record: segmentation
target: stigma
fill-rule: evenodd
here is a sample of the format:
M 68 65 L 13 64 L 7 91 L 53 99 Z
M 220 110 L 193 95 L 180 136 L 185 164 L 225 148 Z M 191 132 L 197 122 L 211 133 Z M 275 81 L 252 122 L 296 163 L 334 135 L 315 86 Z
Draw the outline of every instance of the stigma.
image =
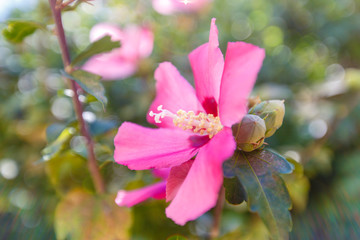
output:
M 208 135 L 209 138 L 211 138 L 224 128 L 223 127 L 218 116 L 216 117 L 212 114 L 208 114 L 201 112 L 197 115 L 192 111 L 188 111 L 180 110 L 175 113 L 173 113 L 167 109 L 163 109 L 163 105 L 159 105 L 157 109 L 160 113 L 155 113 L 152 111 L 149 112 L 149 116 L 154 117 L 155 123 L 161 123 L 161 119 L 165 117 L 169 117 L 173 119 L 174 125 L 185 130 L 191 131 L 195 133 L 203 136 Z

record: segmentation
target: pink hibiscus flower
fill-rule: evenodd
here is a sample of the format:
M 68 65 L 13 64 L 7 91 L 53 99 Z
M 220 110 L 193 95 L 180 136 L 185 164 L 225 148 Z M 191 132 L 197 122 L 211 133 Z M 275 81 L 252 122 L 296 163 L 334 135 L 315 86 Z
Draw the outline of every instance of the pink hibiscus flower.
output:
M 198 11 L 200 10 L 211 2 L 211 0 L 153 0 L 152 3 L 154 9 L 161 14 L 168 15 L 178 12 L 193 12 Z
M 169 174 L 170 169 L 168 168 L 164 168 L 166 169 L 154 169 L 153 171 L 153 175 L 162 179 L 163 180 L 159 182 L 149 186 L 140 189 L 129 191 L 121 190 L 119 191 L 115 200 L 116 204 L 120 206 L 124 206 L 131 207 L 152 197 L 152 198 L 159 199 L 164 199 L 166 196 L 166 181 L 165 181 Z
M 155 72 L 156 86 L 157 95 L 149 110 L 148 121 L 160 127 L 156 129 L 147 128 L 128 122 L 123 123 L 119 129 L 114 141 L 115 147 L 114 158 L 117 163 L 125 165 L 134 170 L 139 170 L 155 168 L 171 168 L 166 185 L 166 200 L 171 202 L 166 211 L 166 215 L 178 224 L 183 225 L 189 220 L 193 220 L 215 206 L 223 180 L 222 163 L 233 155 L 236 145 L 231 128 L 233 124 L 238 123 L 247 112 L 247 99 L 253 87 L 265 56 L 264 50 L 256 46 L 242 42 L 232 42 L 228 43 L 225 61 L 218 45 L 218 33 L 214 18 L 212 19 L 209 42 L 202 45 L 190 53 L 189 57 L 194 76 L 196 90 L 182 77 L 174 66 L 170 62 L 161 63 Z
M 132 25 L 127 27 L 123 30 L 116 26 L 106 23 L 100 23 L 93 27 L 90 32 L 90 41 L 93 42 L 107 35 L 110 35 L 112 40 L 121 42 L 121 48 L 113 49 L 111 52 L 97 55 L 91 58 L 83 65 L 82 69 L 101 76 L 106 80 L 111 80 L 122 79 L 130 76 L 135 73 L 140 60 L 149 56 L 152 52 L 154 39 L 153 34 L 149 28 Z

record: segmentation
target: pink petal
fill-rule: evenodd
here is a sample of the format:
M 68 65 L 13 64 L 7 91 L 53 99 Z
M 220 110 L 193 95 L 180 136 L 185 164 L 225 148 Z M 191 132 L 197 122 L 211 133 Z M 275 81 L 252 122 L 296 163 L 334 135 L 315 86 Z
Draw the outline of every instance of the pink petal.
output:
M 221 123 L 226 126 L 229 126 L 240 121 L 247 111 L 247 100 L 255 83 L 258 73 L 262 65 L 263 60 L 265 56 L 265 51 L 262 49 L 254 45 L 242 42 L 230 42 L 228 44 L 225 61 L 224 71 L 221 84 L 219 108 Z
M 196 91 L 197 96 L 202 105 L 207 113 L 211 113 L 217 116 L 218 114 L 218 105 L 219 99 L 221 78 L 224 66 L 224 61 L 223 56 L 219 47 L 218 36 L 218 32 L 217 28 L 215 24 L 215 18 L 213 18 L 211 24 L 209 39 L 209 43 L 204 44 L 193 51 L 189 54 L 189 58 L 193 72 L 195 81 Z
M 125 122 L 120 127 L 114 141 L 115 148 L 114 157 L 115 161 L 120 164 L 125 165 L 134 170 L 141 170 L 155 168 L 165 168 L 178 165 L 192 158 L 197 152 L 199 147 L 200 147 L 206 143 L 208 138 L 197 137 L 186 131 L 175 129 L 163 129 L 165 128 L 156 129 L 146 128 L 129 122 Z
M 83 70 L 99 75 L 105 80 L 113 80 L 122 79 L 126 78 L 130 76 L 135 72 L 137 68 L 137 64 L 133 62 L 123 58 L 117 54 L 113 52 L 110 53 L 97 55 L 89 59 L 82 67 Z
M 122 30 L 118 27 L 115 25 L 107 23 L 99 23 L 92 28 L 90 32 L 90 41 L 93 42 L 107 35 L 110 35 L 112 40 L 115 41 L 119 41 L 123 39 L 124 38 L 124 34 Z
M 155 10 L 160 13 L 166 15 L 172 14 L 178 12 L 192 12 L 197 11 L 206 6 L 212 0 L 190 0 L 188 4 L 185 4 L 184 1 L 180 0 L 153 0 L 152 3 Z
M 130 25 L 124 30 L 125 36 L 122 42 L 121 49 L 121 53 L 120 51 L 121 56 L 130 60 L 137 61 L 142 58 L 148 57 L 152 53 L 154 38 L 153 34 L 149 28 L 136 26 L 137 25 Z
M 178 166 L 174 166 L 176 167 L 171 168 L 170 174 L 167 180 L 166 189 L 166 200 L 167 202 L 173 200 L 173 199 L 176 195 L 178 191 L 185 179 L 194 161 L 195 160 L 190 160 Z
M 140 38 L 141 40 L 139 44 L 139 55 L 141 58 L 145 58 L 149 56 L 151 53 L 153 49 L 154 41 L 154 36 L 152 32 L 149 28 L 144 27 L 141 29 Z
M 167 179 L 169 175 L 170 171 L 170 168 L 165 168 L 161 169 L 154 169 L 152 170 L 152 174 L 157 177 L 164 179 Z
M 100 23 L 93 27 L 90 32 L 90 39 L 92 42 L 97 40 L 106 35 L 110 35 L 112 40 L 121 42 L 121 48 L 113 49 L 111 52 L 97 55 L 89 59 L 84 65 L 82 69 L 101 76 L 106 80 L 112 80 L 123 79 L 130 76 L 135 73 L 139 60 L 150 55 L 153 48 L 153 41 L 154 41 L 152 32 L 147 27 L 128 26 L 124 31 L 114 25 L 106 23 Z
M 174 198 L 169 206 L 166 210 L 166 215 L 173 220 L 176 224 L 184 225 L 187 221 L 196 219 L 211 208 L 215 206 L 222 183 L 223 179 L 222 167 L 222 163 L 232 155 L 236 147 L 230 128 L 225 128 L 211 139 L 208 144 L 201 148 L 189 172 Z M 171 171 L 169 178 L 170 180 L 172 178 Z
M 163 109 L 166 109 L 176 114 L 177 111 L 181 109 L 185 111 L 193 111 L 196 113 L 203 110 L 201 106 L 196 97 L 194 89 L 180 74 L 176 68 L 169 62 L 164 62 L 159 65 L 155 72 L 156 86 L 156 97 L 151 106 L 150 107 L 149 112 L 152 111 L 158 113 L 157 107 L 160 105 L 163 105 Z M 155 123 L 154 118 L 147 115 L 147 121 L 160 127 L 167 127 L 176 128 L 173 123 L 173 119 L 166 117 L 161 119 L 162 123 Z
M 167 15 L 174 13 L 176 10 L 172 2 L 172 0 L 153 0 L 152 3 L 153 7 L 157 12 L 162 14 Z
M 166 182 L 164 181 L 163 181 L 140 189 L 129 191 L 121 190 L 119 191 L 115 200 L 116 204 L 120 206 L 124 206 L 131 207 L 137 204 L 146 200 L 151 197 L 158 199 L 166 198 L 165 197 Z

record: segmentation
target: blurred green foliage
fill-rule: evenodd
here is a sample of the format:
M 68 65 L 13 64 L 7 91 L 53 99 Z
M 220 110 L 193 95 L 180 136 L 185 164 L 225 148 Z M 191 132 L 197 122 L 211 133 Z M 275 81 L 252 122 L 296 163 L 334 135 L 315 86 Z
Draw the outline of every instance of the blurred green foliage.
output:
M 97 23 L 105 21 L 124 26 L 132 23 L 149 25 L 155 34 L 155 47 L 151 56 L 141 62 L 140 68 L 134 76 L 121 81 L 103 82 L 108 103 L 105 113 L 101 104 L 85 94 L 81 94 L 90 124 L 99 124 L 95 131 L 96 153 L 104 175 L 109 193 L 115 193 L 120 189 L 149 184 L 155 181 L 148 171 L 136 173 L 112 162 L 113 138 L 116 132 L 115 121 L 118 127 L 122 121 L 129 121 L 146 125 L 146 111 L 154 97 L 153 73 L 159 62 L 170 61 L 181 71 L 188 80 L 193 81 L 187 54 L 198 46 L 207 41 L 211 17 L 216 17 L 222 51 L 226 50 L 226 43 L 230 41 L 246 41 L 266 49 L 266 58 L 253 93 L 264 99 L 284 99 L 286 108 L 284 123 L 274 136 L 265 140 L 270 146 L 286 156 L 302 163 L 303 169 L 294 163 L 297 167 L 291 175 L 284 176 L 293 204 L 292 214 L 294 226 L 290 239 L 355 239 L 360 236 L 358 183 L 360 179 L 358 171 L 360 162 L 360 98 L 359 94 L 360 78 L 360 2 L 356 0 L 302 0 L 298 1 L 282 0 L 214 0 L 212 4 L 198 13 L 164 16 L 154 12 L 149 0 L 95 1 L 91 4 L 81 4 L 73 11 L 63 13 L 64 26 L 72 56 L 76 56 L 89 45 L 89 29 Z M 66 227 L 62 227 L 63 222 L 72 218 L 65 215 L 89 209 L 104 207 L 101 199 L 92 198 L 93 185 L 89 179 L 84 154 L 84 142 L 77 132 L 59 145 L 48 145 L 55 148 L 54 162 L 40 162 L 42 149 L 47 146 L 46 129 L 52 124 L 59 124 L 54 136 L 47 139 L 54 144 L 65 127 L 70 126 L 75 118 L 71 101 L 71 93 L 61 77 L 62 62 L 56 37 L 52 33 L 53 23 L 47 1 L 39 0 L 36 9 L 29 11 L 13 10 L 11 19 L 28 19 L 46 25 L 49 31 L 36 31 L 17 45 L 10 44 L 4 37 L 0 39 L 0 239 L 55 239 L 55 227 L 60 239 L 68 234 L 78 236 Z M 132 239 L 163 239 L 178 234 L 193 238 L 205 238 L 209 234 L 212 216 L 210 212 L 183 227 L 177 226 L 164 216 L 165 202 L 151 200 L 133 208 L 131 220 L 134 224 L 129 227 Z M 221 228 L 221 239 L 269 239 L 267 230 L 257 215 L 246 211 L 245 203 L 235 206 L 226 203 Z M 114 222 L 106 217 L 99 217 L 109 226 L 125 231 L 130 221 Z M 66 205 L 67 195 L 80 188 L 88 192 L 71 199 L 78 204 Z M 126 210 L 111 205 L 111 214 L 120 214 L 119 218 L 128 218 Z M 0 23 L 0 31 L 7 31 L 7 23 Z M 87 218 L 85 226 L 93 226 L 93 222 Z M 97 215 L 95 210 L 86 212 Z

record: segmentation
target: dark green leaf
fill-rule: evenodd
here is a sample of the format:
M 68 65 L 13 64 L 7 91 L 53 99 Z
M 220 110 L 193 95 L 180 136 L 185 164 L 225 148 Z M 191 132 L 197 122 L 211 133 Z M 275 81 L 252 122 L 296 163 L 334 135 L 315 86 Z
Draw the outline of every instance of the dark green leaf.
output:
M 292 165 L 279 155 L 267 150 L 259 150 L 247 153 L 241 151 L 237 151 L 229 162 L 229 166 L 234 166 L 233 170 L 236 176 L 246 191 L 247 201 L 252 212 L 257 212 L 267 227 L 273 239 L 288 239 L 288 232 L 291 231 L 292 225 L 290 213 L 288 211 L 291 207 L 291 201 L 288 192 L 282 179 L 276 173 L 290 173 L 294 169 Z
M 46 30 L 45 26 L 39 23 L 33 21 L 17 20 L 11 20 L 7 22 L 7 28 L 3 29 L 3 34 L 6 40 L 13 43 L 20 43 L 28 36 L 34 33 L 37 29 L 41 29 Z
M 235 175 L 235 164 L 231 161 L 225 161 L 223 164 L 223 173 L 225 178 L 231 178 L 235 177 L 236 173 Z
M 102 84 L 101 83 L 101 77 L 99 76 L 83 70 L 75 70 L 75 71 L 71 73 L 71 75 L 63 71 L 61 71 L 64 76 L 74 80 L 81 86 L 83 90 L 97 98 L 103 105 L 107 105 L 107 99 L 105 95 L 105 90 Z
M 88 193 L 88 192 L 78 189 L 68 193 L 57 206 L 55 210 L 55 228 L 57 239 L 62 240 L 68 239 L 87 240 L 97 240 L 120 239 L 129 239 L 128 229 L 131 224 L 131 215 L 128 209 L 119 207 L 114 203 L 115 196 L 96 196 Z
M 255 158 L 264 162 L 270 165 L 271 169 L 276 172 L 283 174 L 287 174 L 291 173 L 294 169 L 294 166 L 290 163 L 283 157 L 277 153 L 268 149 L 263 149 L 265 150 L 260 150 L 247 153 L 251 158 Z
M 118 126 L 118 125 L 116 121 L 108 120 L 96 120 L 96 121 L 89 123 L 90 134 L 94 136 L 103 134 L 113 129 Z
M 107 35 L 102 38 L 92 43 L 83 51 L 72 61 L 72 66 L 74 66 L 91 57 L 98 54 L 108 52 L 116 48 L 120 48 L 120 42 L 118 41 L 112 41 L 110 36 L 108 35 Z
M 224 184 L 223 184 L 225 188 L 225 197 L 228 202 L 235 205 L 240 204 L 244 201 L 246 200 L 246 193 L 242 185 L 239 181 L 238 178 L 234 177 L 235 178 L 224 178 Z

